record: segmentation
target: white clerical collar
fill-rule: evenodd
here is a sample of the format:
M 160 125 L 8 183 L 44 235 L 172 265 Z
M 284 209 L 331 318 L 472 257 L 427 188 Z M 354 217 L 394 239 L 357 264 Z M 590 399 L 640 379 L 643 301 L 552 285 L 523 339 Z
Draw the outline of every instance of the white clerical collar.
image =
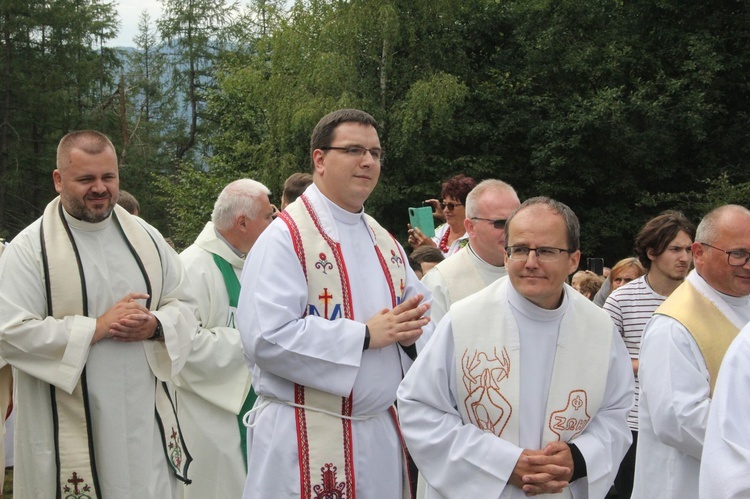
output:
M 508 290 L 508 301 L 513 308 L 528 318 L 535 321 L 548 322 L 560 320 L 569 306 L 570 300 L 568 296 L 568 286 L 563 286 L 563 299 L 561 305 L 555 309 L 550 310 L 538 306 L 517 292 L 509 281 Z
M 699 290 L 707 288 L 711 289 L 714 293 L 731 307 L 746 307 L 750 302 L 750 296 L 747 295 L 738 297 L 725 294 L 715 289 L 694 269 L 689 275 L 688 277 L 691 281 Z
M 334 219 L 339 222 L 349 225 L 354 225 L 361 223 L 364 213 L 364 208 L 362 207 L 357 213 L 353 213 L 342 208 L 321 193 L 323 197 L 328 205 Z
M 107 218 L 102 221 L 93 223 L 84 221 L 76 218 L 73 216 L 63 207 L 63 212 L 65 219 L 69 226 L 77 230 L 92 232 L 100 231 L 108 227 L 112 222 L 112 212 Z
M 471 253 L 478 261 L 480 267 L 487 271 L 492 273 L 496 273 L 501 272 L 504 276 L 504 265 L 496 266 L 491 264 L 482 259 L 476 252 L 471 245 L 471 242 L 469 242 L 466 247 Z
M 241 252 L 230 243 L 226 239 L 214 226 L 214 232 L 217 238 L 221 241 L 237 256 L 241 259 L 245 259 L 246 254 Z

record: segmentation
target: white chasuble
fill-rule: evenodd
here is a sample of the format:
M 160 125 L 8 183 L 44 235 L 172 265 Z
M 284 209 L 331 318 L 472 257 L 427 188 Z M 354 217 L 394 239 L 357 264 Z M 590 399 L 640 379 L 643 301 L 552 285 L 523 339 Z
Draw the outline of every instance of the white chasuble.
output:
M 300 461 L 300 484 L 302 497 L 339 497 L 356 498 L 352 439 L 352 396 L 342 397 L 300 384 L 295 384 L 295 399 Z M 354 319 L 349 278 L 340 245 L 325 233 L 311 203 L 303 194 L 297 203 L 293 203 L 280 215 L 291 233 L 295 250 L 306 276 L 309 290 L 307 313 L 329 320 Z M 391 308 L 401 302 L 405 286 L 406 272 L 400 249 L 391 236 L 373 218 L 364 216 L 376 242 L 375 250 L 391 295 Z

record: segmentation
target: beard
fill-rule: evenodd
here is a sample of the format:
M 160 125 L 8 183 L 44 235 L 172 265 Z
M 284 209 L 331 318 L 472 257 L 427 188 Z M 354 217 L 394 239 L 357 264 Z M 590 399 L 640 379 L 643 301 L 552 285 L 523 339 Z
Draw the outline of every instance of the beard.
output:
M 61 194 L 63 205 L 70 215 L 80 220 L 91 223 L 98 223 L 108 218 L 112 212 L 115 204 L 111 195 L 108 193 L 103 196 L 97 196 L 87 195 L 82 199 L 63 194 Z M 95 200 L 108 201 L 105 207 L 100 210 L 93 210 L 87 207 L 85 203 L 86 200 Z

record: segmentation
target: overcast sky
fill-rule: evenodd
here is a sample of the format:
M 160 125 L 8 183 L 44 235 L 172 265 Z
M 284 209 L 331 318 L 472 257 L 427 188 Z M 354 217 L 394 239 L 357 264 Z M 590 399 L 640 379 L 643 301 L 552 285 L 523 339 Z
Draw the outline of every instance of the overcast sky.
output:
M 142 12 L 147 9 L 150 14 L 154 26 L 161 12 L 161 4 L 156 0 L 118 0 L 118 11 L 120 23 L 120 27 L 118 37 L 112 40 L 108 45 L 113 47 L 122 46 L 134 46 L 133 38 L 135 37 L 138 31 L 138 23 Z

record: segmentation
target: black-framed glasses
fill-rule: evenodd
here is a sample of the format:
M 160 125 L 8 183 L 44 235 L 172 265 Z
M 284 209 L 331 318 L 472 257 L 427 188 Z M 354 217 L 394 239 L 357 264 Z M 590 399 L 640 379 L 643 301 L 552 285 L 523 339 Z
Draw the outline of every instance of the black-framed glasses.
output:
M 728 265 L 736 267 L 741 267 L 747 264 L 750 259 L 750 252 L 742 250 L 736 250 L 728 251 L 706 243 L 701 242 L 700 244 L 709 247 L 727 254 L 727 261 Z
M 523 261 L 527 260 L 531 252 L 535 252 L 537 260 L 545 262 L 555 261 L 562 252 L 573 253 L 575 250 L 564 249 L 551 247 L 544 247 L 532 248 L 524 246 L 510 246 L 505 248 L 508 258 L 512 260 Z
M 445 202 L 441 202 L 440 205 L 441 209 L 446 209 L 446 207 L 449 211 L 453 211 L 457 206 L 463 206 L 463 204 L 461 203 Z
M 471 217 L 471 220 L 479 220 L 488 222 L 492 224 L 494 224 L 493 225 L 495 229 L 504 229 L 506 224 L 507 220 L 503 219 L 490 219 L 479 217 Z
M 378 162 L 382 160 L 385 152 L 379 148 L 367 148 L 360 146 L 326 146 L 318 148 L 325 151 L 332 150 L 341 151 L 350 156 L 359 158 L 364 157 L 367 152 L 369 152 L 373 159 Z

